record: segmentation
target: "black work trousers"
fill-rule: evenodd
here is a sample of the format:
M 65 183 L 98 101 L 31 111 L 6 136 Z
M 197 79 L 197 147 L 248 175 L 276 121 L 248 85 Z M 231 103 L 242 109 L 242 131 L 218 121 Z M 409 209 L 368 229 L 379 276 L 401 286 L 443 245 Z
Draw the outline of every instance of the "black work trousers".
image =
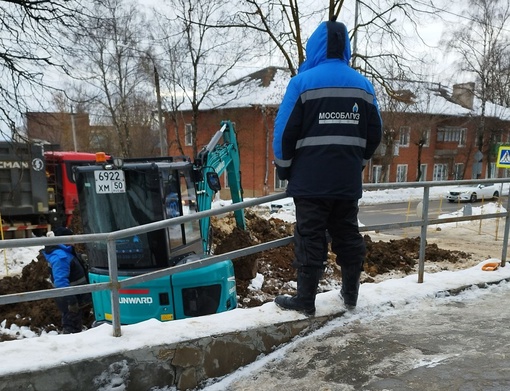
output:
M 294 235 L 295 259 L 293 266 L 297 268 L 310 267 L 324 269 L 327 263 L 328 242 L 327 233 L 331 236 L 331 247 L 336 256 L 336 263 L 340 266 L 357 265 L 361 268 L 365 259 L 366 251 L 365 242 L 358 229 L 358 200 L 342 200 L 318 198 L 305 198 L 293 197 L 296 209 L 296 222 Z
M 62 316 L 62 329 L 64 333 L 77 333 L 82 331 L 83 327 L 83 319 L 86 318 L 85 310 L 88 310 L 87 306 L 92 303 L 91 294 L 87 293 L 83 294 L 61 297 L 55 299 L 58 308 Z M 70 303 L 78 303 L 78 311 L 76 312 L 70 311 L 69 306 Z

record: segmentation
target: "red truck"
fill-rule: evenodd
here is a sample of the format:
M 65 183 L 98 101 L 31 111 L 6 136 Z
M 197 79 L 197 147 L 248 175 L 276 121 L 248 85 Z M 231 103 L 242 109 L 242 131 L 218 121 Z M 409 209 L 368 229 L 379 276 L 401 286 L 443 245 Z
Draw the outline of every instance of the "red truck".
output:
M 0 145 L 0 217 L 2 224 L 2 237 L 6 238 L 36 236 L 44 235 L 52 226 L 69 225 L 73 211 L 78 203 L 77 189 L 73 177 L 72 167 L 78 165 L 87 165 L 95 162 L 96 155 L 92 153 L 85 153 L 81 152 L 44 150 L 45 146 L 32 143 L 22 143 L 3 141 Z

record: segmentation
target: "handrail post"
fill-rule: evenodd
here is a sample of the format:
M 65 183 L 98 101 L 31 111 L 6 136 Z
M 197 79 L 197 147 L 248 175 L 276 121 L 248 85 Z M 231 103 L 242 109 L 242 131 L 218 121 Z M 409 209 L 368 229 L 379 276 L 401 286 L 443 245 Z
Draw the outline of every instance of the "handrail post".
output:
M 505 218 L 505 222 L 504 233 L 502 251 L 501 262 L 501 266 L 504 267 L 506 263 L 507 249 L 510 227 L 510 191 L 509 194 L 507 201 L 507 211 Z M 502 196 L 502 191 L 501 194 Z
M 421 230 L 420 241 L 419 258 L 418 279 L 418 283 L 423 283 L 424 279 L 424 270 L 425 256 L 426 242 L 428 223 L 429 196 L 430 190 L 429 186 L 425 185 L 424 187 L 423 204 L 422 217 Z
M 113 329 L 113 337 L 120 337 L 121 335 L 119 299 L 118 268 L 117 262 L 116 241 L 113 239 L 108 239 L 107 245 L 109 272 L 110 284 L 111 288 L 110 292 L 111 296 L 112 323 Z

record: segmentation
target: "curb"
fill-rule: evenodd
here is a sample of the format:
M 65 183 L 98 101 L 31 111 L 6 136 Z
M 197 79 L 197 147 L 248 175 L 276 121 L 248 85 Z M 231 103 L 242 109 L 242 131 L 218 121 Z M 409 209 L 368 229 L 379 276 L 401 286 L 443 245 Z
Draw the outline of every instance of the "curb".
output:
M 208 379 L 224 376 L 255 361 L 262 354 L 267 354 L 296 337 L 306 335 L 321 327 L 329 321 L 344 314 L 344 310 L 338 313 L 289 321 L 257 328 L 232 332 L 171 344 L 158 345 L 107 356 L 101 356 L 79 362 L 67 363 L 43 370 L 29 371 L 2 376 L 0 391 L 30 390 L 47 391 L 61 390 L 90 391 L 104 390 L 112 379 L 117 379 L 118 385 L 127 384 L 126 391 L 148 390 L 154 387 L 174 386 L 179 390 L 187 390 L 195 388 Z

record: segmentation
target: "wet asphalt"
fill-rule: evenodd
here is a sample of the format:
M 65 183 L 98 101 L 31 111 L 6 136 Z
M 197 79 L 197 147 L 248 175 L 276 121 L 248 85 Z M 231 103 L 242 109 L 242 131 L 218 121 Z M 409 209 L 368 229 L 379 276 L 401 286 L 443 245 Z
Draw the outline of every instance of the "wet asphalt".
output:
M 483 289 L 475 295 L 468 291 L 450 297 L 429 299 L 379 313 L 369 314 L 355 314 L 334 320 L 324 328 L 294 342 L 265 358 L 263 367 L 242 371 L 224 380 L 224 390 L 241 391 L 258 390 L 347 391 L 351 390 L 388 391 L 426 390 L 431 391 L 497 391 L 510 390 L 510 284 L 506 283 Z

